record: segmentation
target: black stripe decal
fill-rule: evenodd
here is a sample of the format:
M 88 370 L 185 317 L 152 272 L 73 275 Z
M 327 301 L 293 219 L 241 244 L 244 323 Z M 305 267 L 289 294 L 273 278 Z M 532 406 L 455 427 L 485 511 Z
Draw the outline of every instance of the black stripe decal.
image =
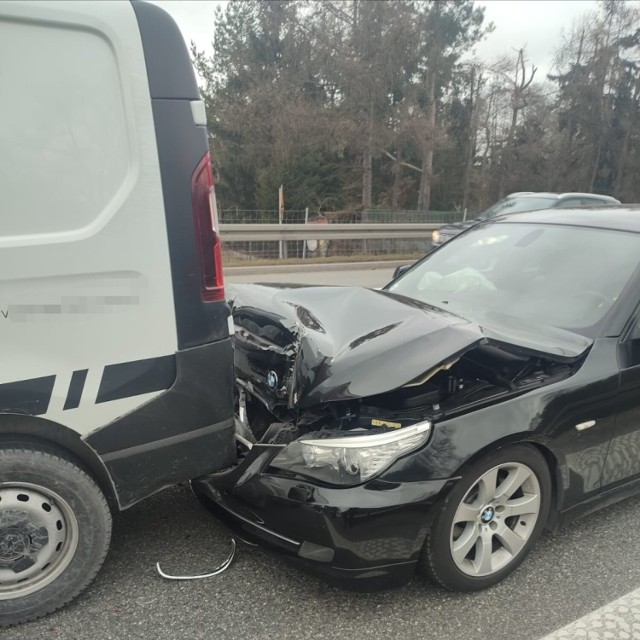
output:
M 78 370 L 73 372 L 69 386 L 67 397 L 64 405 L 63 410 L 75 409 L 79 406 L 87 375 L 88 369 Z
M 13 412 L 32 415 L 41 415 L 46 413 L 51 399 L 56 375 L 41 377 L 8 383 L 0 384 L 0 411 L 5 412 Z
M 97 404 L 162 390 L 166 390 L 172 386 L 176 377 L 176 363 L 174 355 L 160 357 L 134 361 L 105 366 L 96 400 Z

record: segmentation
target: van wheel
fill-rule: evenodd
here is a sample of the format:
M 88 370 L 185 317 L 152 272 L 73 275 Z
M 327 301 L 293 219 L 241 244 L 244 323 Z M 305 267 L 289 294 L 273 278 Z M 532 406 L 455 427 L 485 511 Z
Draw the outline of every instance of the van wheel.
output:
M 109 546 L 111 531 L 111 515 L 104 495 L 87 473 L 60 453 L 30 445 L 26 446 L 6 445 L 0 448 L 0 627 L 6 627 L 41 617 L 58 609 L 78 595 L 92 580 L 102 565 Z

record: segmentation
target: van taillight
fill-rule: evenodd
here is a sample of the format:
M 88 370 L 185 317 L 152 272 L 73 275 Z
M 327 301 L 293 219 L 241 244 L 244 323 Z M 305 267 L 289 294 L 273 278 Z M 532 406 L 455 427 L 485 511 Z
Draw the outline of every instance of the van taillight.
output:
M 214 301 L 225 300 L 221 244 L 212 175 L 211 157 L 208 151 L 198 165 L 192 177 L 192 202 L 196 234 L 201 267 L 202 279 L 201 297 L 203 301 Z

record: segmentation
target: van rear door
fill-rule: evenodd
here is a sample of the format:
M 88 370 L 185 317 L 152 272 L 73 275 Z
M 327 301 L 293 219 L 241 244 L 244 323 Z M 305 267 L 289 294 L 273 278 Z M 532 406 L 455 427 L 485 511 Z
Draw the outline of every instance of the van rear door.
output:
M 0 83 L 3 99 L 0 127 L 0 188 L 2 207 L 0 222 L 0 433 L 25 433 L 55 442 L 67 442 L 78 456 L 97 456 L 109 477 L 121 509 L 164 487 L 230 464 L 234 461 L 232 362 L 228 307 L 224 301 L 207 164 L 208 144 L 203 107 L 186 47 L 175 23 L 161 8 L 141 2 L 7 1 L 0 9 Z M 208 217 L 212 223 L 197 233 L 197 224 Z

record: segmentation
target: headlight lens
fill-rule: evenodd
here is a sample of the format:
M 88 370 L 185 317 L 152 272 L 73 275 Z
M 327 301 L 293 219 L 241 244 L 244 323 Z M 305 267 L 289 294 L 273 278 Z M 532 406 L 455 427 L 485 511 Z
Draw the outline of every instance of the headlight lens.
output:
M 361 432 L 351 432 L 347 436 L 345 432 L 333 431 L 319 432 L 302 437 L 285 447 L 272 461 L 272 466 L 304 475 L 333 484 L 350 485 L 367 481 L 387 468 L 401 456 L 422 446 L 428 438 L 432 425 L 427 421 L 394 431 L 362 436 Z
M 439 242 L 440 238 L 440 232 L 439 230 L 436 230 L 432 231 L 432 242 L 435 243 Z

